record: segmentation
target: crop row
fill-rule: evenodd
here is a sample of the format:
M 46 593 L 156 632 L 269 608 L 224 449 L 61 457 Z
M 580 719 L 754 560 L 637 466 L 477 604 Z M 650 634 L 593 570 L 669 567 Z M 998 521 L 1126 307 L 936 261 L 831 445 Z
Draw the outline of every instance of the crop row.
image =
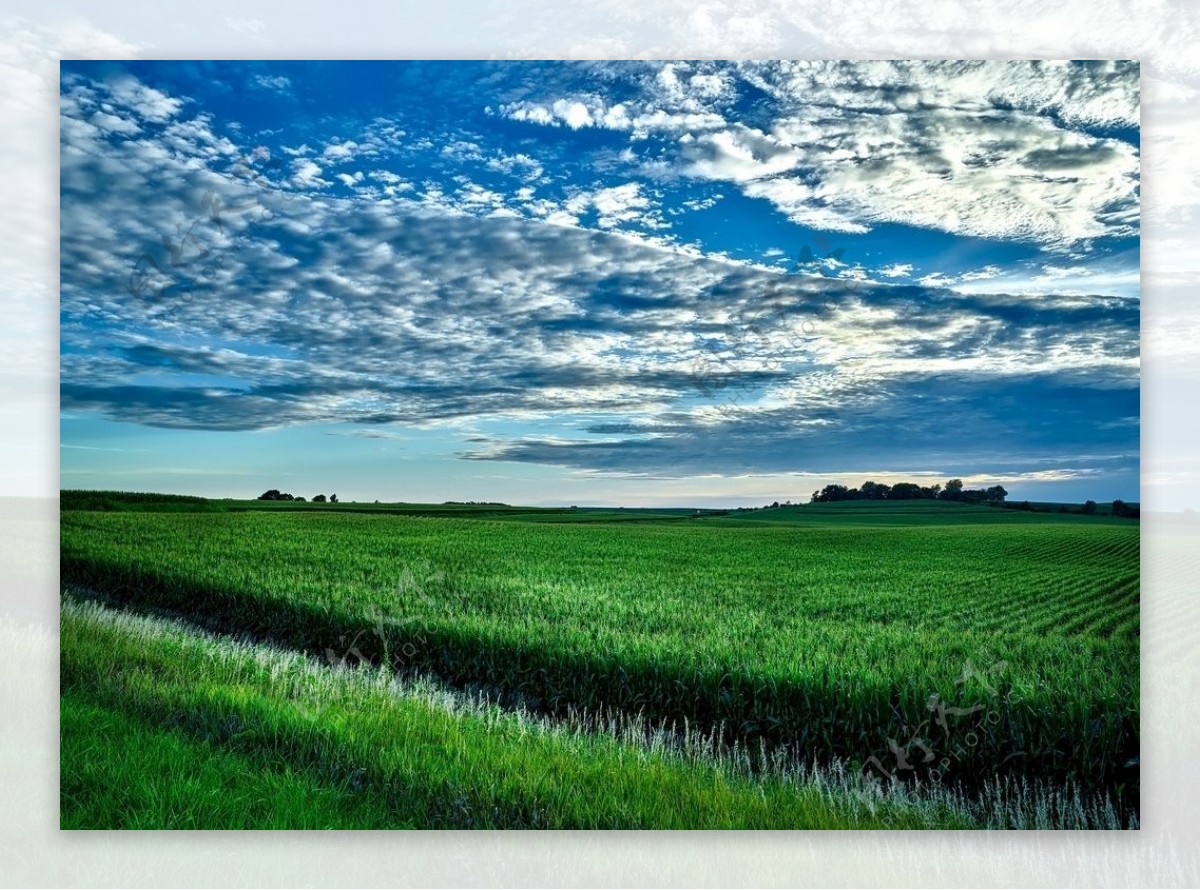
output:
M 244 632 L 349 664 L 361 660 L 420 670 L 545 711 L 618 709 L 656 719 L 719 727 L 732 739 L 787 747 L 801 761 L 841 759 L 902 778 L 933 775 L 967 785 L 1007 773 L 1118 790 L 1127 800 L 1136 788 L 1139 713 L 1135 527 L 1015 525 L 865 529 L 713 528 L 694 526 L 558 526 L 370 516 L 63 514 L 62 577 L 131 607 L 178 613 L 228 632 Z

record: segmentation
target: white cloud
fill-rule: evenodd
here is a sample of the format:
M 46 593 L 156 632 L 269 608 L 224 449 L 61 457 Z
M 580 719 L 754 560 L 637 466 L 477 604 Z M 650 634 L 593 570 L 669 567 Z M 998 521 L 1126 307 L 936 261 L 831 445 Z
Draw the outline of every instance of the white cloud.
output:
M 301 186 L 308 187 L 326 185 L 331 183 L 321 178 L 322 168 L 311 160 L 304 158 L 293 160 L 293 182 Z
M 721 200 L 725 195 L 718 193 L 702 198 L 693 198 L 682 201 L 681 206 L 689 210 L 696 211 L 706 209 L 713 206 Z
M 580 102 L 574 101 L 559 100 L 554 103 L 553 111 L 571 130 L 593 125 L 592 117 L 586 106 Z
M 1089 271 L 1088 267 L 1079 265 L 1067 267 L 1051 264 L 1046 264 L 1041 267 L 1041 272 L 1037 279 L 1045 281 L 1051 281 L 1087 275 Z
M 128 134 L 133 134 L 141 131 L 141 127 L 135 122 L 129 119 L 106 113 L 98 110 L 90 119 L 91 124 L 105 131 Z
M 502 152 L 488 160 L 486 165 L 489 169 L 515 176 L 527 181 L 537 180 L 542 176 L 544 169 L 542 163 L 527 154 L 519 153 L 512 155 L 507 155 Z
M 594 97 L 589 97 L 592 108 L 578 99 L 558 99 L 546 104 L 521 101 L 502 106 L 500 110 L 502 114 L 514 120 L 549 126 L 560 126 L 565 125 L 571 129 L 578 129 L 609 121 L 615 124 L 620 122 L 624 113 L 623 108 L 606 111 Z
M 780 143 L 777 139 L 750 128 L 739 125 L 732 129 L 717 133 L 694 136 L 689 133 L 680 138 L 681 152 L 685 172 L 690 175 L 709 179 L 745 182 L 762 179 L 793 169 L 801 158 L 801 152 L 795 148 Z
M 322 159 L 335 162 L 342 162 L 350 159 L 355 156 L 358 145 L 354 140 L 347 140 L 340 142 L 335 140 L 328 144 L 322 153 Z
M 254 76 L 252 81 L 255 86 L 265 89 L 277 92 L 285 92 L 291 89 L 291 82 L 288 77 L 281 75 L 265 75 L 259 74 Z
M 166 126 L 157 142 L 168 146 L 181 154 L 200 155 L 212 159 L 223 157 L 231 157 L 237 154 L 237 149 L 230 140 L 214 133 L 211 126 L 212 120 L 208 114 L 201 114 L 192 119 L 173 121 Z
M 577 218 L 589 208 L 594 209 L 598 217 L 597 225 L 603 229 L 610 229 L 629 222 L 637 222 L 652 228 L 658 228 L 664 225 L 657 213 L 650 211 L 650 201 L 642 192 L 640 184 L 631 182 L 624 185 L 577 193 L 564 203 L 563 210 Z
M 117 102 L 133 111 L 146 120 L 157 122 L 164 122 L 176 116 L 182 108 L 184 103 L 181 99 L 171 97 L 156 89 L 146 86 L 129 74 L 120 74 L 104 82 L 110 94 Z
M 522 102 L 503 107 L 502 111 L 515 120 L 546 125 L 558 125 L 558 121 L 549 109 L 541 105 Z
M 877 271 L 883 277 L 892 278 L 905 277 L 910 276 L 913 270 L 913 265 L 905 263 L 895 263 Z
M 1001 274 L 1001 268 L 995 265 L 989 265 L 980 269 L 968 271 L 959 275 L 959 281 L 965 282 L 991 279 L 995 278 Z
M 453 204 L 454 208 L 476 213 L 485 211 L 506 212 L 504 196 L 497 192 L 483 187 L 475 183 L 467 183 L 456 192 Z
M 630 129 L 632 125 L 628 117 L 628 111 L 626 107 L 623 103 L 616 103 L 605 111 L 602 117 L 599 120 L 597 124 L 609 129 L 619 130 Z
M 1012 270 L 981 281 L 962 275 L 954 285 L 955 290 L 965 293 L 978 293 L 1001 290 L 1026 295 L 1043 295 L 1049 301 L 1061 301 L 1071 298 L 1091 299 L 1091 295 L 1108 295 L 1128 297 L 1139 297 L 1141 292 L 1141 276 L 1135 256 L 1102 261 L 1088 266 L 1060 266 L 1046 263 L 1033 271 Z
M 457 140 L 446 145 L 440 150 L 441 155 L 460 161 L 469 160 L 480 160 L 483 156 L 479 146 L 476 142 L 465 140 Z
M 742 188 L 747 197 L 759 197 L 767 199 L 791 220 L 797 224 L 816 229 L 852 233 L 862 233 L 868 231 L 869 227 L 846 216 L 829 206 L 818 201 L 817 192 L 810 186 L 789 177 L 778 177 L 770 179 L 750 181 Z
M 748 196 L 765 198 L 798 224 L 835 231 L 863 232 L 880 223 L 898 223 L 963 235 L 1023 241 L 1061 249 L 1103 236 L 1135 235 L 1139 217 L 1139 152 L 1132 144 L 1088 132 L 1087 126 L 1137 126 L 1140 104 L 1137 67 L 1119 63 L 1069 64 L 1038 62 L 748 62 L 722 66 L 716 63 L 660 63 L 632 69 L 638 96 L 610 105 L 604 96 L 592 93 L 521 100 L 501 107 L 501 113 L 521 121 L 574 128 L 597 126 L 627 132 L 634 143 L 653 134 L 669 140 L 676 154 L 646 156 L 643 169 L 734 183 Z M 739 86 L 771 97 L 758 105 L 756 127 L 726 120 Z

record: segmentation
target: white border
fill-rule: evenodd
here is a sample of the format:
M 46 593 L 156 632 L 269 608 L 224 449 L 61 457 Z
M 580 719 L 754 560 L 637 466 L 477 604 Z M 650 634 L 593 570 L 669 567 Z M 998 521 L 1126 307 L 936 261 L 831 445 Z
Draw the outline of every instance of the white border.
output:
M 253 58 L 688 57 L 729 58 L 1134 58 L 1143 62 L 1144 509 L 1152 513 L 1166 490 L 1200 509 L 1200 459 L 1195 456 L 1200 312 L 1190 307 L 1200 279 L 1196 231 L 1200 198 L 1199 10 L 1186 0 L 1123 3 L 1116 0 L 924 3 L 763 0 L 611 0 L 581 4 L 475 2 L 385 5 L 349 0 L 333 5 L 220 0 L 188 6 L 18 2 L 0 13 L 0 233 L 0 346 L 6 358 L 0 378 L 0 493 L 57 494 L 57 63 L 59 57 Z M 1192 568 L 1200 568 L 1200 527 L 1149 515 L 1143 525 L 1143 831 L 1117 834 L 795 833 L 342 833 L 318 836 L 289 833 L 65 833 L 57 831 L 57 522 L 52 512 L 27 543 L 27 563 L 0 565 L 0 780 L 5 803 L 0 818 L 0 884 L 15 886 L 1111 886 L 1197 886 L 1200 876 L 1194 844 L 1200 814 L 1199 647 Z M 17 521 L 11 504 L 0 504 L 0 524 Z

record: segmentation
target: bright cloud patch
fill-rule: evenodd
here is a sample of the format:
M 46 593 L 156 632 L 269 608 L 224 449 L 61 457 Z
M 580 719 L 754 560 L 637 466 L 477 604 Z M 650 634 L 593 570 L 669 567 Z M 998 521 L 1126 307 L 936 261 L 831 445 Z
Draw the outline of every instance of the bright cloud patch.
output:
M 603 97 L 587 96 L 593 111 L 578 98 L 518 102 L 504 108 L 512 118 L 535 123 L 607 126 L 643 138 L 650 130 L 672 135 L 682 170 L 689 175 L 739 184 L 747 195 L 767 199 L 798 224 L 835 231 L 856 232 L 878 223 L 900 223 L 958 234 L 1067 245 L 1105 236 L 1127 236 L 1136 232 L 1139 167 L 1137 147 L 1102 134 L 1096 129 L 1137 126 L 1139 111 L 1137 66 L 1129 64 L 1064 65 L 1047 63 L 784 63 L 747 63 L 726 68 L 677 64 L 629 76 L 642 87 L 640 100 L 620 104 L 620 116 L 609 119 Z M 738 92 L 768 94 L 773 103 L 753 126 L 737 119 Z

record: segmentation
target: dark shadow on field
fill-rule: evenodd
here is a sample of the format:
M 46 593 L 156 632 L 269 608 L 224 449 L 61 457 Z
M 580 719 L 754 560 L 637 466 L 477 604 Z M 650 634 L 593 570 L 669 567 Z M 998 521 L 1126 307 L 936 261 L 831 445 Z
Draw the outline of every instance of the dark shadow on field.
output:
M 61 581 L 111 606 L 164 617 L 182 618 L 213 632 L 294 649 L 334 664 L 389 664 L 398 673 L 427 673 L 458 689 L 486 695 L 502 706 L 558 717 L 573 712 L 639 714 L 652 723 L 718 735 L 756 763 L 763 750 L 784 748 L 797 763 L 827 765 L 835 760 L 909 782 L 939 780 L 967 793 L 978 792 L 989 778 L 1002 777 L 1047 783 L 1074 782 L 1085 794 L 1110 794 L 1123 816 L 1139 809 L 1139 714 L 1104 712 L 1063 714 L 1037 701 L 1005 706 L 997 723 L 983 726 L 967 744 L 957 744 L 947 767 L 942 741 L 931 760 L 912 741 L 915 728 L 935 739 L 928 690 L 914 685 L 846 690 L 828 673 L 819 685 L 790 684 L 713 665 L 557 651 L 531 643 L 461 632 L 444 625 L 415 621 L 381 624 L 370 616 L 323 610 L 271 595 L 252 595 L 217 587 L 199 587 L 183 578 L 64 554 L 61 560 Z

